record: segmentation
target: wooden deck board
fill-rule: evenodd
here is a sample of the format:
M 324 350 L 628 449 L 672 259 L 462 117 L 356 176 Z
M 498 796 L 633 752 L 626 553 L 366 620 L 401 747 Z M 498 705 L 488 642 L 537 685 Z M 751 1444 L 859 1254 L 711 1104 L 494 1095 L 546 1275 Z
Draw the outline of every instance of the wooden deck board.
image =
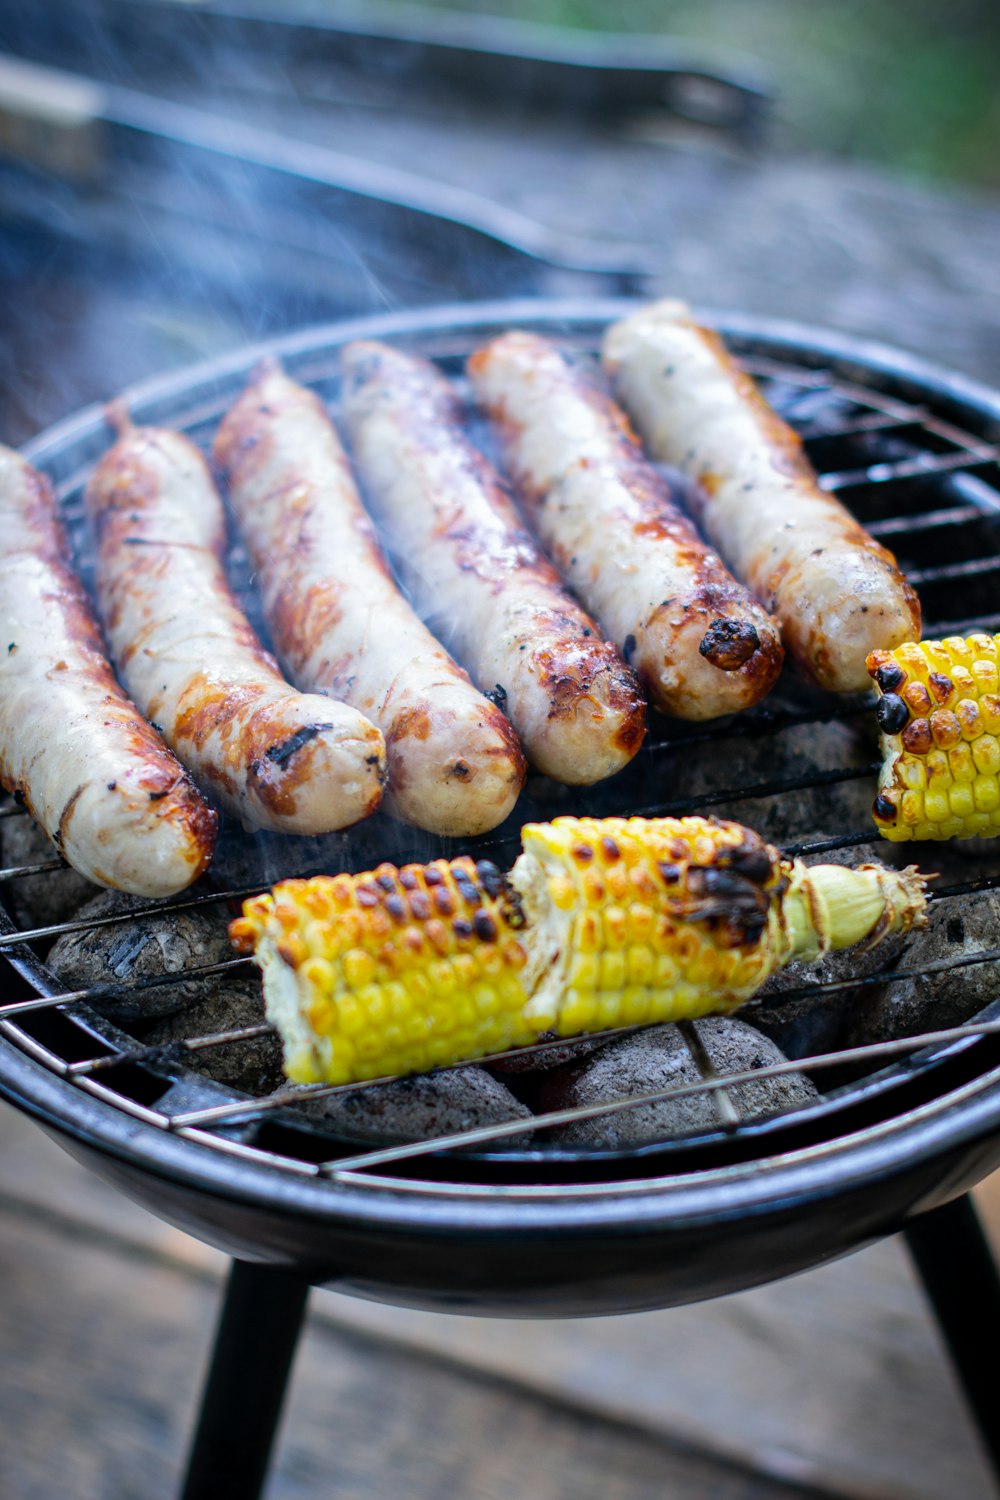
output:
M 618 1319 L 526 1322 L 439 1316 L 367 1304 L 323 1291 L 316 1292 L 274 1495 L 400 1494 L 396 1464 L 407 1440 L 421 1450 L 430 1439 L 465 1455 L 460 1484 L 440 1458 L 406 1482 L 406 1494 L 492 1495 L 675 1495 L 769 1500 L 806 1491 L 857 1500 L 988 1500 L 994 1491 L 937 1334 L 900 1242 L 886 1241 L 846 1260 L 766 1288 L 690 1308 Z M 0 1356 L 14 1379 L 0 1389 L 0 1453 L 28 1451 L 28 1468 L 16 1475 L 24 1496 L 169 1494 L 171 1489 L 130 1491 L 131 1473 L 177 1475 L 225 1258 L 131 1204 L 71 1160 L 33 1124 L 7 1109 L 0 1111 L 0 1203 L 5 1271 Z M 334 1423 L 327 1431 L 317 1412 L 360 1414 L 350 1393 L 358 1381 L 394 1410 L 369 1464 Z M 93 1489 L 65 1489 L 61 1460 L 42 1440 L 47 1427 L 59 1452 L 85 1434 L 83 1468 Z M 507 1425 L 514 1415 L 518 1432 L 544 1432 L 545 1471 L 533 1472 Z M 401 1387 L 437 1388 L 450 1421 L 436 1430 L 426 1403 Z M 988 1221 L 1000 1218 L 1000 1184 L 983 1189 Z M 129 1416 L 125 1435 L 106 1417 L 120 1402 Z M 2 1482 L 0 1494 L 22 1500 L 21 1489 Z M 500 1450 L 488 1462 L 475 1454 L 490 1445 Z M 614 1465 L 601 1470 L 601 1452 L 614 1453 Z M 341 1367 L 361 1359 L 365 1373 Z

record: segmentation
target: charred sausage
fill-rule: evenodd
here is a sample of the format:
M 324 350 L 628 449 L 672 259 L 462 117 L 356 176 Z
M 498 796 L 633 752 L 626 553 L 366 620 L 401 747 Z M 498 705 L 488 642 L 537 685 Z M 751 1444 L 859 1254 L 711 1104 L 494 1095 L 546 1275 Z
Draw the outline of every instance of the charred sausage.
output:
M 612 400 L 597 371 L 535 334 L 513 331 L 494 340 L 469 360 L 470 376 L 480 401 L 499 426 L 506 465 L 553 560 L 587 607 L 593 611 L 634 668 L 656 707 L 686 719 L 704 720 L 746 708 L 766 695 L 779 674 L 783 653 L 775 625 L 757 601 L 727 573 L 717 555 L 704 545 L 674 501 L 666 481 L 647 463 L 623 413 Z
M 716 333 L 698 326 L 683 303 L 665 300 L 638 311 L 610 328 L 604 341 L 604 359 L 619 394 L 656 459 L 678 466 L 697 482 L 696 517 L 735 572 L 777 616 L 786 646 L 805 671 L 823 687 L 837 691 L 863 691 L 869 686 L 864 659 L 873 650 L 920 638 L 920 604 L 889 553 L 871 538 L 836 499 L 820 490 L 797 435 L 771 410 L 748 375 L 740 370 Z
M 525 778 L 525 760 L 508 718 L 480 693 L 411 610 L 395 584 L 360 499 L 344 452 L 318 397 L 289 379 L 279 366 L 264 365 L 220 426 L 213 453 L 228 479 L 233 507 L 253 561 L 276 648 L 293 679 L 304 687 L 342 697 L 375 720 L 385 735 L 389 767 L 388 808 L 402 820 L 440 834 L 475 834 L 496 826 L 511 810 Z
M 380 732 L 356 709 L 332 699 L 296 692 L 282 677 L 231 593 L 223 566 L 227 530 L 222 504 L 202 454 L 185 436 L 165 429 L 133 426 L 120 407 L 111 413 L 121 433 L 86 485 L 86 504 L 98 546 L 97 596 L 112 654 L 131 694 L 201 784 L 246 826 L 291 833 L 324 833 L 356 823 L 377 808 L 384 780 L 384 746 Z
M 217 818 L 165 744 L 124 695 L 108 663 L 90 603 L 71 566 L 67 540 L 49 482 L 10 449 L 0 448 L 0 534 L 5 538 L 0 564 L 0 782 L 24 803 L 72 867 L 95 883 L 147 897 L 166 897 L 184 889 L 208 867 L 215 841 Z
M 525 527 L 494 469 L 463 435 L 461 405 L 450 383 L 432 364 L 375 342 L 356 342 L 343 352 L 345 420 L 366 499 L 417 610 L 466 667 L 481 690 L 500 695 L 533 765 L 566 784 L 590 784 L 620 770 L 636 752 L 644 735 L 645 707 L 634 675 L 570 594 Z

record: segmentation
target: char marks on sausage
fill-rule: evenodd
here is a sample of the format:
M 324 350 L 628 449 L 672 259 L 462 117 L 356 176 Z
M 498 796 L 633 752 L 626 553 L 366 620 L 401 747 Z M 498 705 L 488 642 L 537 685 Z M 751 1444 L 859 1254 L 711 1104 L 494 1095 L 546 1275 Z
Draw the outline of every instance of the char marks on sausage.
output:
M 261 367 L 220 426 L 214 449 L 216 463 L 227 476 L 233 507 L 253 561 L 276 649 L 294 681 L 308 690 L 337 693 L 372 718 L 385 734 L 389 772 L 386 806 L 401 819 L 440 834 L 472 835 L 495 827 L 512 810 L 527 770 L 519 744 L 506 715 L 473 688 L 469 679 L 416 616 L 396 586 L 361 502 L 345 455 L 321 402 L 272 363 Z
M 716 333 L 696 325 L 682 302 L 665 301 L 643 308 L 611 327 L 604 340 L 604 359 L 618 392 L 656 459 L 678 466 L 698 485 L 692 497 L 700 523 L 732 568 L 778 618 L 786 646 L 803 669 L 823 687 L 840 691 L 863 691 L 869 686 L 864 661 L 873 648 L 890 648 L 921 635 L 920 605 L 889 552 L 872 539 L 834 496 L 822 493 L 796 433 L 769 407 L 749 375 L 739 368 Z
M 784 658 L 776 626 L 757 600 L 727 572 L 718 555 L 703 543 L 675 501 L 665 480 L 645 459 L 636 436 L 593 365 L 568 355 L 543 337 L 515 330 L 494 340 L 469 360 L 469 372 L 478 397 L 498 428 L 506 466 L 549 553 L 574 590 L 612 636 L 657 706 L 683 718 L 706 719 L 743 709 L 760 700 L 774 684 Z
M 465 436 L 461 404 L 449 382 L 431 363 L 367 340 L 349 345 L 343 354 L 345 419 L 366 496 L 417 609 L 495 701 L 502 701 L 534 765 L 557 780 L 587 785 L 620 770 L 637 750 L 644 735 L 644 706 L 635 677 L 593 619 L 577 604 L 525 525 L 495 470 Z
M 74 869 L 96 883 L 146 897 L 165 897 L 183 890 L 202 873 L 210 861 L 216 837 L 217 817 L 158 735 L 125 696 L 111 671 L 90 603 L 71 565 L 67 540 L 49 482 L 10 449 L 0 448 L 0 529 L 5 536 L 0 575 L 0 782 L 23 802 Z
M 167 430 L 133 426 L 119 410 L 120 439 L 102 460 L 86 488 L 87 507 L 98 539 L 97 590 L 111 649 L 130 691 L 192 773 L 246 826 L 291 833 L 318 834 L 349 826 L 370 814 L 380 802 L 384 777 L 384 748 L 379 731 L 355 709 L 329 698 L 298 693 L 282 677 L 273 658 L 264 650 L 228 586 L 223 563 L 226 537 L 224 510 L 202 455 L 184 436 Z

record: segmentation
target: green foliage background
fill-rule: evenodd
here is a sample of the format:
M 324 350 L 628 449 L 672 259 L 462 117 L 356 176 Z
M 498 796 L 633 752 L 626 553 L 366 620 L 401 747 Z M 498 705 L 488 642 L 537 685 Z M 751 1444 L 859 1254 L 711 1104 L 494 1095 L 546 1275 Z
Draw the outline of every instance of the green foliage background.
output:
M 919 176 L 1000 187 L 1000 0 L 616 0 L 435 0 L 448 8 L 588 29 L 661 34 L 687 44 L 754 58 L 766 71 L 777 93 L 776 136 L 783 146 L 881 162 Z

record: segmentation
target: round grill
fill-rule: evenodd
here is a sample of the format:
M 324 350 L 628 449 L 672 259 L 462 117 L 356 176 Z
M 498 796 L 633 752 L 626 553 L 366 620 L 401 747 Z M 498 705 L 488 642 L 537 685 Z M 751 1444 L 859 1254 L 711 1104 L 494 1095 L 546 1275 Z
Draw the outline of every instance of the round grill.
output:
M 845 1249 L 918 1205 L 958 1190 L 1000 1161 L 1000 1002 L 948 1031 L 853 1048 L 827 1044 L 849 1006 L 862 1004 L 866 990 L 914 977 L 907 965 L 785 992 L 784 1007 L 808 998 L 823 1020 L 781 1041 L 826 1092 L 816 1103 L 764 1119 L 742 1120 L 690 1027 L 681 1028 L 712 1101 L 718 1123 L 701 1133 L 624 1150 L 570 1149 L 548 1143 L 538 1119 L 428 1142 L 362 1149 L 295 1111 L 292 1092 L 251 1100 L 202 1075 L 191 1064 L 234 1034 L 203 1035 L 154 1049 L 100 1018 L 87 991 L 68 996 L 34 949 L 68 927 L 22 931 L 0 907 L 0 947 L 18 976 L 15 996 L 0 1007 L 0 1086 L 106 1174 L 165 1216 L 240 1255 L 289 1263 L 363 1293 L 428 1304 L 573 1310 L 649 1306 L 747 1285 Z M 897 556 L 923 599 L 927 635 L 1000 629 L 995 607 L 1000 526 L 999 397 L 884 350 L 741 317 L 709 317 L 802 438 L 821 478 Z M 202 905 L 225 923 L 237 898 L 283 876 L 472 852 L 508 865 L 516 855 L 522 822 L 559 815 L 704 812 L 740 818 L 792 854 L 894 858 L 875 838 L 868 813 L 878 761 L 870 700 L 823 696 L 786 674 L 774 695 L 752 712 L 705 727 L 652 717 L 651 735 L 633 765 L 609 782 L 581 791 L 533 778 L 508 824 L 479 840 L 440 840 L 379 818 L 329 840 L 259 840 L 252 882 L 225 882 L 225 869 L 159 912 Z M 458 380 L 465 355 L 508 326 L 529 327 L 593 351 L 605 325 L 631 303 L 494 303 L 354 322 L 300 333 L 135 389 L 128 398 L 135 421 L 178 427 L 204 445 L 258 358 L 273 353 L 336 408 L 339 349 L 353 337 L 382 337 L 433 359 Z M 35 440 L 25 454 L 54 479 L 87 577 L 81 487 L 109 440 L 100 409 L 90 408 Z M 1000 848 L 904 846 L 905 856 L 940 872 L 931 899 L 952 904 L 1000 882 Z M 244 560 L 234 548 L 233 576 L 251 614 L 256 607 Z M 9 882 L 50 867 L 42 865 L 0 871 Z M 201 971 L 206 991 L 222 968 Z M 665 1246 L 686 1254 L 664 1265 Z M 964 961 L 1000 960 L 1000 949 Z M 8 802 L 0 818 L 24 816 Z

